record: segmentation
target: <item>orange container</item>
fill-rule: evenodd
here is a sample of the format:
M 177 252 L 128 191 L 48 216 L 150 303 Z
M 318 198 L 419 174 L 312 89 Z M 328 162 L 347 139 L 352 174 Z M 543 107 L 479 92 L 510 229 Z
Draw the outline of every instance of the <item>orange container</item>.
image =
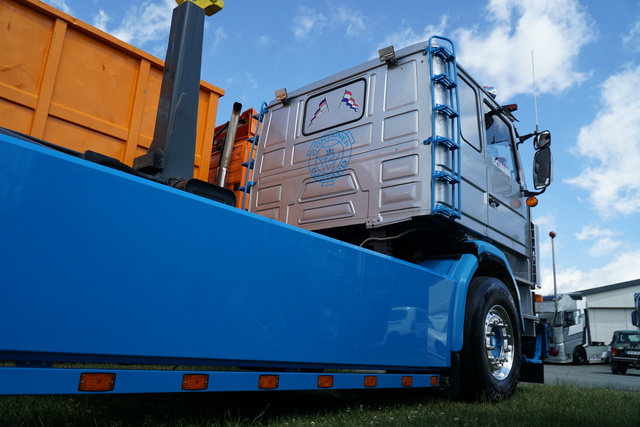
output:
M 254 117 L 257 112 L 253 109 L 248 109 L 241 114 L 235 140 L 228 171 L 225 187 L 234 191 L 236 195 L 237 203 L 237 208 L 242 208 L 242 203 L 244 192 L 238 189 L 245 186 L 250 170 L 241 164 L 249 161 L 251 152 L 252 142 L 248 140 L 254 137 L 256 128 L 258 121 Z M 209 176 L 208 182 L 217 184 L 216 178 L 220 161 L 222 147 L 226 137 L 226 130 L 227 124 L 219 125 L 215 130 L 215 138 L 211 158 Z M 248 205 L 248 196 L 245 205 L 245 209 Z
M 0 126 L 30 135 L 81 152 L 92 150 L 115 158 L 131 166 L 134 158 L 146 153 L 152 141 L 162 79 L 163 61 L 113 37 L 46 4 L 35 0 L 0 0 Z M 207 181 L 219 97 L 224 95 L 224 91 L 206 82 L 201 82 L 200 90 L 194 177 Z

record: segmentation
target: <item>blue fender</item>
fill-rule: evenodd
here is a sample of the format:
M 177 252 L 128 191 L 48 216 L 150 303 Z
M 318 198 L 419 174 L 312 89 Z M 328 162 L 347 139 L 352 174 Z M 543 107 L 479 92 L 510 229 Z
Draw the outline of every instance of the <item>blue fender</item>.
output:
M 459 258 L 426 260 L 419 264 L 449 278 L 457 284 L 452 291 L 450 311 L 450 339 L 451 351 L 461 351 L 464 338 L 464 321 L 467 295 L 470 284 L 482 260 L 488 258 L 492 258 L 503 266 L 515 285 L 515 279 L 505 255 L 496 247 L 486 242 L 480 241 L 471 241 L 466 244 L 465 248 L 473 248 L 472 253 L 463 253 Z M 516 308 L 521 312 L 519 290 L 514 286 L 516 294 Z

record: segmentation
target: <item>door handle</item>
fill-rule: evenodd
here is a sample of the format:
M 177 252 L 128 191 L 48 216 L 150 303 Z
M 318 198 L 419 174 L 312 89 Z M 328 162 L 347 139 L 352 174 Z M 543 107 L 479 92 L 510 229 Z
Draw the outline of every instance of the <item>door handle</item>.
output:
M 499 207 L 501 203 L 496 199 L 492 197 L 489 197 L 489 205 L 494 208 L 498 208 Z

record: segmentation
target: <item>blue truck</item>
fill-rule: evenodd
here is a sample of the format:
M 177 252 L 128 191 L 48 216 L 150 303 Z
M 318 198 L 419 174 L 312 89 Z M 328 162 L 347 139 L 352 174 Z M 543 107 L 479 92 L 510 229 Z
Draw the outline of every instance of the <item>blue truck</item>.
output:
M 261 112 L 262 133 L 255 138 L 250 181 L 246 183 L 249 211 L 238 209 L 233 191 L 192 178 L 195 124 L 204 16 L 223 8 L 220 0 L 179 0 L 173 18 L 153 145 L 130 166 L 95 152 L 75 152 L 4 128 L 0 134 L 0 262 L 3 274 L 0 313 L 0 394 L 76 394 L 399 388 L 431 388 L 453 395 L 501 400 L 515 392 L 518 381 L 542 382 L 546 337 L 533 308 L 537 276 L 537 231 L 529 210 L 553 179 L 549 131 L 519 135 L 514 127 L 513 106 L 499 106 L 492 95 L 456 64 L 454 43 L 442 36 L 402 50 L 383 49 L 377 59 L 287 94 L 283 89 Z M 517 147 L 532 137 L 535 149 L 533 191 L 527 189 Z

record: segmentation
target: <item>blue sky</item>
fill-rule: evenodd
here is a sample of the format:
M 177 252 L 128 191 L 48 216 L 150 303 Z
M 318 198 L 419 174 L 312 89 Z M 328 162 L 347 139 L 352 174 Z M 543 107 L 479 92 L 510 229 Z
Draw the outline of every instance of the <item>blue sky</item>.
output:
M 275 90 L 284 87 L 292 90 L 378 56 L 377 49 L 392 44 L 398 49 L 423 40 L 434 34 L 451 38 L 457 45 L 459 62 L 483 84 L 497 87 L 499 103 L 517 103 L 520 134 L 531 133 L 536 124 L 532 77 L 532 51 L 534 56 L 539 126 L 552 132 L 555 169 L 554 181 L 532 213 L 541 233 L 542 293 L 553 293 L 553 282 L 550 231 L 555 231 L 556 279 L 559 292 L 586 289 L 640 278 L 640 0 L 468 0 L 441 2 L 430 0 L 363 1 L 227 0 L 224 10 L 206 20 L 202 78 L 227 91 L 219 106 L 218 123 L 227 121 L 234 101 L 258 109 L 263 101 L 271 101 Z M 44 0 L 50 4 L 129 43 L 164 59 L 174 0 L 139 1 L 111 0 Z M 531 163 L 531 152 L 523 152 L 523 163 Z

